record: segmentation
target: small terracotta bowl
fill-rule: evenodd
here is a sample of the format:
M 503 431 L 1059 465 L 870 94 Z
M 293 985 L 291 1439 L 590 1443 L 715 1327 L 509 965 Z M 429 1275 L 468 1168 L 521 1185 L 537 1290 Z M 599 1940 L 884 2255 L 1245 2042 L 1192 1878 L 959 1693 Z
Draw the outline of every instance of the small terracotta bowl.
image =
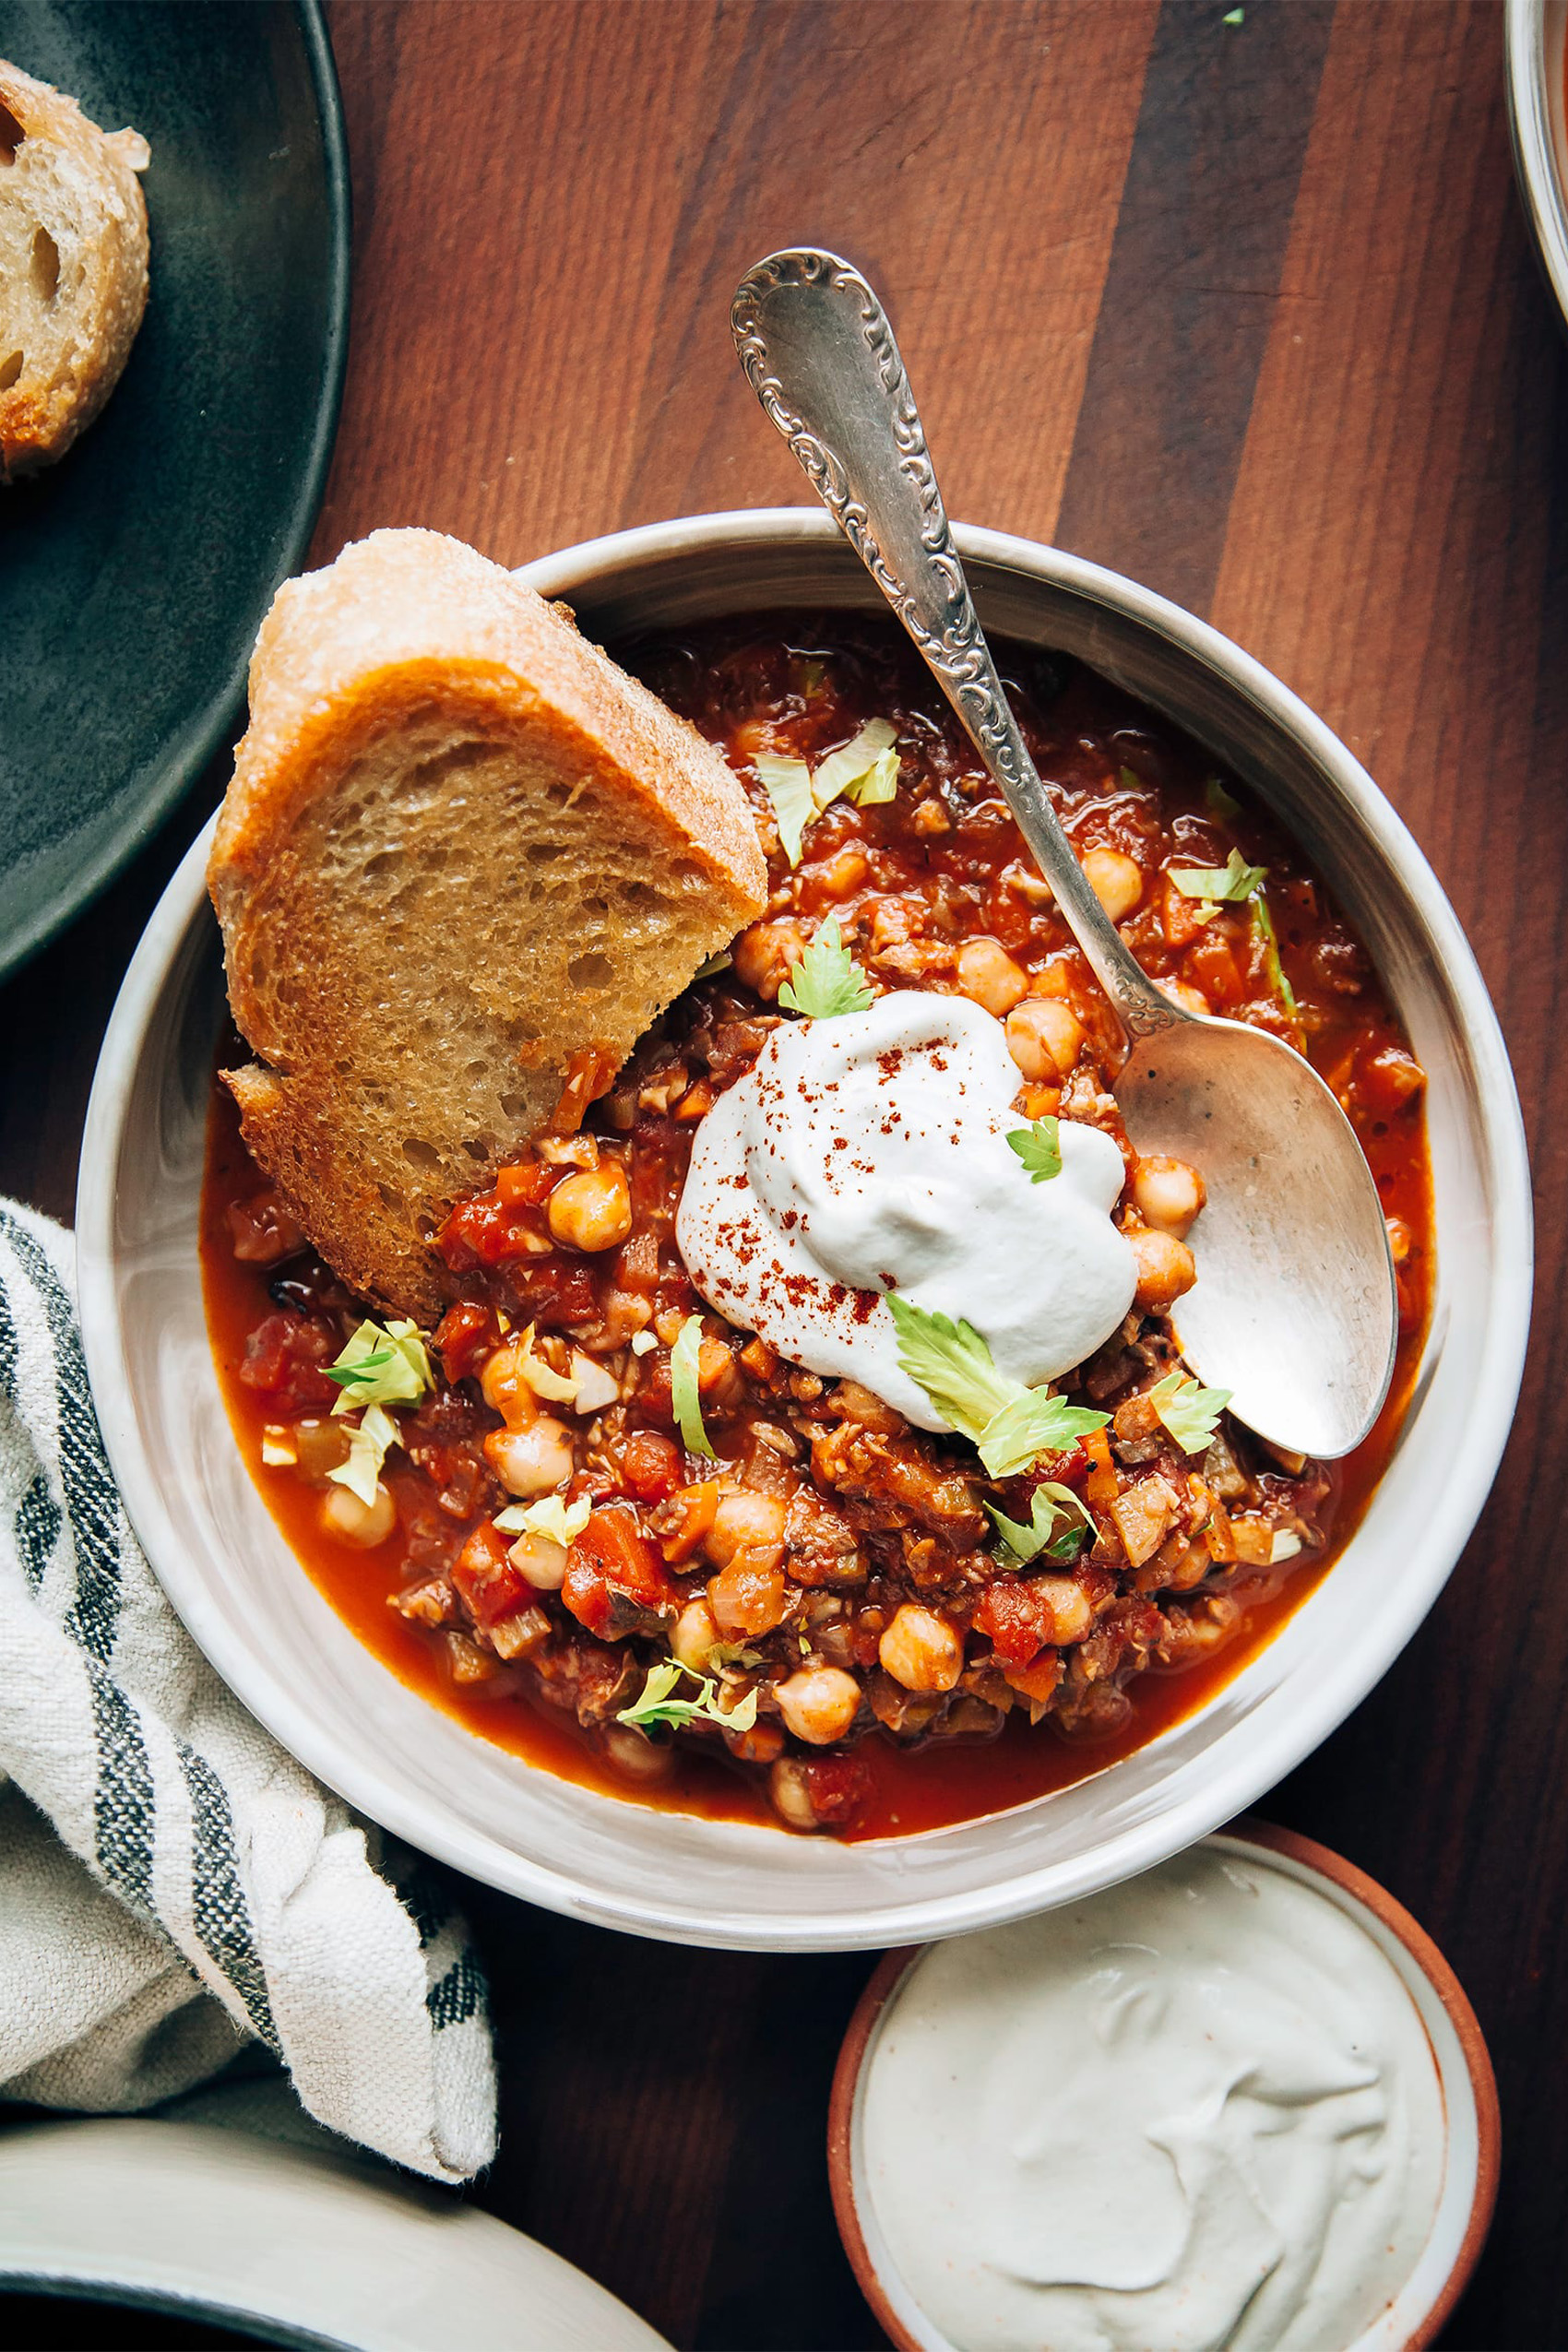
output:
M 1446 2145 L 1438 2207 L 1426 2246 L 1396 2301 L 1346 2352 L 1421 2352 L 1433 2344 L 1470 2276 L 1490 2227 L 1496 2197 L 1500 2157 L 1500 2120 L 1494 2075 L 1484 2038 L 1467 1997 L 1441 1952 L 1407 1911 L 1381 1886 L 1336 1853 L 1293 1833 L 1249 1817 L 1202 1843 L 1244 1859 L 1264 1852 L 1290 1874 L 1324 1892 L 1368 1933 L 1399 1974 L 1418 2009 L 1437 2069 L 1446 2118 Z M 929 1946 L 910 1946 L 887 1953 L 866 1987 L 848 2029 L 836 2071 L 829 2113 L 828 2156 L 832 2192 L 839 2232 L 862 2291 L 897 2352 L 959 2352 L 921 2311 L 892 2263 L 864 2187 L 861 2088 L 865 2062 L 904 1981 Z

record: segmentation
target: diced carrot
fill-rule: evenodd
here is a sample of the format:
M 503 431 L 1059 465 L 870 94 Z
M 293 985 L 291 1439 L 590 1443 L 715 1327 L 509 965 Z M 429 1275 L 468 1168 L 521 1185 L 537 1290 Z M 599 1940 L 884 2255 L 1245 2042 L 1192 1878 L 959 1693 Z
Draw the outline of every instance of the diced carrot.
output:
M 1115 1502 L 1120 1491 L 1118 1479 L 1111 1462 L 1109 1441 L 1105 1431 L 1101 1429 L 1088 1433 L 1081 1442 L 1090 1466 L 1084 1489 L 1088 1503 L 1097 1508 L 1107 1509 Z
M 1054 1648 L 1043 1648 L 1028 1665 L 1003 1667 L 1004 1679 L 1010 1687 L 1037 1705 L 1049 1700 L 1062 1680 L 1063 1669 L 1059 1654 Z
M 688 1560 L 714 1526 L 719 1496 L 718 1482 L 710 1480 L 683 1488 L 671 1498 L 671 1511 L 667 1515 L 671 1524 L 662 1529 L 661 1541 L 664 1559 L 671 1564 Z

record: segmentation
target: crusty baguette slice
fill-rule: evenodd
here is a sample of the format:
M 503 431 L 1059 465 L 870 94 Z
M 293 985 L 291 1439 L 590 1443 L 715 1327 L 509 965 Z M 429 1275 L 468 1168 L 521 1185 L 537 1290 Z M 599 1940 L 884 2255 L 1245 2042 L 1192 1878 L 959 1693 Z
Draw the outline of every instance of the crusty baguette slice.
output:
M 431 531 L 381 530 L 279 592 L 252 657 L 250 720 L 218 824 L 208 879 L 224 934 L 231 1007 L 261 1063 L 230 1075 L 247 1143 L 322 1255 L 355 1290 L 428 1324 L 450 1287 L 428 1238 L 457 1197 L 480 1185 L 550 1121 L 573 1059 L 591 1050 L 611 1071 L 707 957 L 763 910 L 766 867 L 743 791 L 721 755 L 525 586 L 468 547 Z
M 100 412 L 118 380 L 142 320 L 148 294 L 148 237 L 146 208 L 137 175 L 150 160 L 147 141 L 130 128 L 108 136 L 84 115 L 75 100 L 0 60 L 0 480 L 7 481 L 57 460 Z

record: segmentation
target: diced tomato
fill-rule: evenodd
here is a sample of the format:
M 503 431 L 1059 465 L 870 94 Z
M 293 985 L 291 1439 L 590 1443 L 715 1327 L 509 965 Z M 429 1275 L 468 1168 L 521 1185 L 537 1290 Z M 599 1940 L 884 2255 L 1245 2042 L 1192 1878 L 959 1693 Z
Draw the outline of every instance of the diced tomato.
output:
M 486 1522 L 469 1536 L 451 1571 L 452 1581 L 478 1623 L 488 1627 L 533 1602 L 532 1587 L 509 1560 L 507 1541 L 493 1526 Z
M 448 1381 L 455 1383 L 464 1378 L 477 1376 L 484 1360 L 499 1346 L 503 1335 L 494 1309 L 481 1303 L 464 1301 L 450 1307 L 434 1332 L 433 1345 L 442 1362 Z
M 657 1547 L 641 1530 L 632 1512 L 614 1505 L 595 1509 L 576 1541 L 575 1551 L 591 1559 L 609 1584 L 647 1607 L 659 1608 L 671 1601 L 672 1591 Z
M 1031 1581 L 999 1578 L 987 1587 L 972 1616 L 974 1628 L 992 1641 L 998 1657 L 1009 1667 L 1028 1666 L 1055 1633 L 1055 1612 Z
M 545 1329 L 561 1329 L 595 1320 L 599 1311 L 598 1276 L 593 1259 L 575 1254 L 570 1258 L 559 1255 L 534 1259 L 529 1265 L 508 1277 L 515 1288 L 520 1313 Z
M 1420 1063 L 1400 1046 L 1389 1046 L 1359 1059 L 1354 1090 L 1360 1105 L 1370 1113 L 1383 1118 L 1391 1117 L 1423 1088 L 1426 1076 Z
M 654 1613 L 670 1608 L 676 1598 L 656 1547 L 642 1533 L 631 1511 L 611 1506 L 595 1510 L 572 1548 L 560 1595 L 564 1605 L 593 1635 L 610 1641 L 649 1622 Z
M 496 1198 L 506 1206 L 540 1206 L 545 1201 L 563 1170 L 534 1159 L 504 1166 L 498 1170 L 494 1188 Z
M 1075 1491 L 1083 1485 L 1090 1468 L 1089 1457 L 1082 1443 L 1076 1443 L 1068 1449 L 1040 1456 L 1017 1481 L 1019 1498 L 1025 1506 L 1024 1516 L 1028 1516 L 1028 1503 L 1036 1489 L 1048 1482 L 1066 1485 Z
M 439 1509 L 452 1517 L 465 1519 L 472 1515 L 489 1481 L 486 1465 L 469 1452 L 457 1446 L 443 1450 L 447 1457 L 442 1467 L 440 1489 L 436 1498 Z
M 641 1430 L 629 1433 L 621 1455 L 621 1476 L 627 1490 L 639 1501 L 651 1503 L 663 1501 L 674 1492 L 682 1480 L 682 1453 L 671 1439 L 655 1431 Z
M 503 1202 L 493 1192 L 457 1205 L 435 1237 L 435 1244 L 451 1271 L 461 1273 L 478 1265 L 494 1266 L 534 1255 L 540 1229 L 536 1216 L 529 1210 Z
M 673 1408 L 671 1360 L 667 1353 L 660 1352 L 645 1358 L 640 1384 L 632 1401 L 633 1409 L 640 1420 L 658 1423 L 666 1428 L 673 1427 Z
M 809 1757 L 792 1756 L 781 1761 L 777 1770 L 788 1773 L 790 1788 L 820 1828 L 841 1828 L 851 1824 L 864 1809 L 873 1788 L 868 1765 L 857 1754 L 833 1753 Z M 780 1801 L 780 1792 L 775 1791 L 775 1800 L 791 1826 L 810 1826 L 797 1820 L 796 1805 Z
M 561 1588 L 561 1600 L 587 1631 L 600 1640 L 614 1639 L 616 1615 L 615 1596 L 595 1561 L 574 1550 L 569 1559 Z
M 319 1368 L 340 1353 L 340 1342 L 335 1330 L 291 1310 L 283 1310 L 264 1319 L 250 1334 L 238 1376 L 245 1385 L 273 1399 L 281 1419 L 332 1404 L 341 1392 Z

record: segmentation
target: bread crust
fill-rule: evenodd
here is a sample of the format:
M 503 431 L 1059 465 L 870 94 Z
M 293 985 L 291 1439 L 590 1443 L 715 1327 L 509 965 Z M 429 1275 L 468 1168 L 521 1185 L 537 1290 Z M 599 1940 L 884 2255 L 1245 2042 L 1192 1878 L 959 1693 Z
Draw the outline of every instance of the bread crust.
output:
M 107 135 L 87 117 L 74 99 L 0 60 L 0 481 L 8 481 L 58 460 L 101 411 L 121 375 L 144 315 L 148 286 L 148 217 L 138 175 L 150 160 L 148 142 L 132 128 Z
M 250 669 L 250 719 L 216 830 L 208 879 L 224 936 L 232 1011 L 262 1066 L 229 1075 L 248 1146 L 322 1255 L 354 1289 L 427 1324 L 453 1289 L 427 1238 L 459 1194 L 481 1185 L 549 1121 L 573 1053 L 591 1048 L 612 1068 L 705 958 L 764 909 L 766 869 L 742 788 L 719 754 L 515 577 L 463 544 L 427 530 L 384 530 L 349 547 L 326 569 L 285 585 L 263 625 Z

